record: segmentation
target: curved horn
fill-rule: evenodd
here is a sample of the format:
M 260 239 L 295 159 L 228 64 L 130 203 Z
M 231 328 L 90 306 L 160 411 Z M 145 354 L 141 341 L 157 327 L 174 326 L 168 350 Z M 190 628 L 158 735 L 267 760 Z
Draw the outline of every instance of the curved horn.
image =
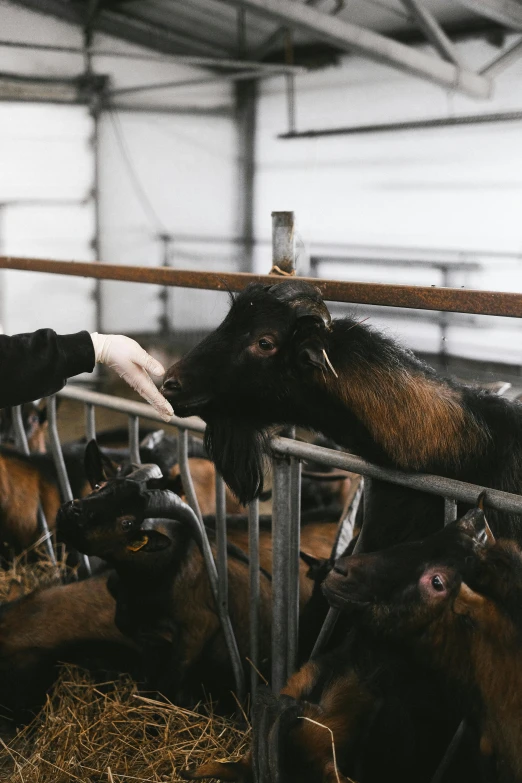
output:
M 131 480 L 140 483 L 145 482 L 151 479 L 161 479 L 163 475 L 158 465 L 150 463 L 151 464 L 145 464 L 138 466 L 130 473 L 125 476 L 125 480 Z
M 330 329 L 331 325 L 331 315 L 323 300 L 320 290 L 315 286 L 309 283 L 298 280 L 288 280 L 271 286 L 267 291 L 279 301 L 287 304 L 295 311 L 297 318 L 306 317 L 311 317 L 321 322 L 325 328 Z
M 185 503 L 181 499 L 178 495 L 169 490 L 148 490 L 143 493 L 146 499 L 145 514 L 145 518 L 159 518 L 182 521 L 194 526 L 194 520 L 199 530 L 199 524 L 192 509 Z
M 152 531 L 160 533 L 171 539 L 172 539 L 174 531 L 179 525 L 179 520 L 175 520 L 164 518 L 158 518 L 146 518 L 140 526 L 140 531 L 146 533 Z

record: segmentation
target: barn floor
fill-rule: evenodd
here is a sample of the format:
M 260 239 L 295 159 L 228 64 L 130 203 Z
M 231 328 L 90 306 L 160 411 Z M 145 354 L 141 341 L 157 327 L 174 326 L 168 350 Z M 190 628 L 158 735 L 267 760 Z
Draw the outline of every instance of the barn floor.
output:
M 201 712 L 192 712 L 139 695 L 134 682 L 125 676 L 116 682 L 97 683 L 83 670 L 63 665 L 58 680 L 43 709 L 31 724 L 15 733 L 12 726 L 3 721 L 0 731 L 0 780 L 9 783 L 124 783 L 136 781 L 153 781 L 157 783 L 182 780 L 176 771 L 213 759 L 222 759 L 241 754 L 248 742 L 248 733 L 239 728 L 233 721 L 214 715 L 209 707 L 202 707 Z M 0 572 L 0 603 L 5 597 L 12 579 L 22 582 L 28 591 L 40 584 L 49 583 L 53 576 L 51 565 L 42 560 L 38 565 L 26 566 L 20 560 L 11 570 Z

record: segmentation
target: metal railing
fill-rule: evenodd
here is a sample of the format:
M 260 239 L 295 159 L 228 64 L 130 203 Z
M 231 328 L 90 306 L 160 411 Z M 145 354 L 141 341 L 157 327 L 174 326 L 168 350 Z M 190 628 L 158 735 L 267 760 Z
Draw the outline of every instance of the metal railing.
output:
M 287 438 L 273 438 L 271 442 L 273 477 L 272 545 L 273 549 L 272 616 L 272 688 L 277 693 L 294 669 L 297 654 L 299 590 L 300 480 L 300 461 L 310 459 L 323 466 L 343 469 L 360 474 L 370 480 L 374 478 L 437 495 L 445 499 L 444 523 L 456 519 L 456 501 L 475 504 L 484 487 L 439 476 L 405 473 L 370 463 L 355 455 L 323 448 Z M 343 282 L 310 278 L 327 300 L 503 316 L 522 317 L 522 294 L 457 289 Z M 270 275 L 227 274 L 106 265 L 0 257 L 0 268 L 16 269 L 195 288 L 243 290 L 251 281 L 273 284 L 276 280 Z M 95 407 L 102 407 L 126 414 L 129 418 L 129 447 L 132 460 L 139 463 L 139 418 L 163 423 L 160 417 L 149 405 L 87 390 L 70 385 L 58 393 L 61 397 L 81 402 L 85 405 L 85 429 L 88 440 L 96 436 Z M 222 477 L 216 476 L 216 592 L 218 609 L 232 661 L 238 693 L 243 693 L 243 670 L 231 628 L 228 606 L 228 587 L 225 491 Z M 258 681 L 260 588 L 259 579 L 259 505 L 255 502 L 249 506 L 250 608 L 250 629 L 251 688 L 254 693 Z M 201 515 L 190 472 L 188 457 L 188 432 L 204 433 L 205 423 L 196 417 L 183 419 L 173 416 L 169 423 L 179 428 L 179 467 L 188 502 L 201 523 Z M 50 398 L 51 445 L 64 500 L 68 499 L 70 491 L 56 425 L 55 402 Z M 522 496 L 488 488 L 488 506 L 494 509 L 522 515 Z M 317 654 L 331 627 L 334 613 L 330 612 L 313 653 Z M 274 268 L 285 269 L 287 259 L 278 257 L 276 248 L 273 260 Z M 20 412 L 15 413 L 16 433 L 23 434 Z M 208 553 L 211 549 L 202 524 L 202 533 Z M 283 242 L 278 245 L 287 253 L 291 243 Z M 212 583 L 214 562 L 212 558 L 209 575 Z
M 445 523 L 456 518 L 456 501 L 474 504 L 483 490 L 487 489 L 488 507 L 501 511 L 522 515 L 522 496 L 435 475 L 405 473 L 370 463 L 355 455 L 277 436 L 271 440 L 273 482 L 272 674 L 272 689 L 278 693 L 295 668 L 298 636 L 300 493 L 300 461 L 311 460 L 322 466 L 340 469 L 441 496 L 445 499 Z M 162 419 L 149 405 L 69 385 L 57 394 L 62 398 L 84 403 L 86 411 L 86 438 L 95 436 L 94 413 L 96 406 L 126 414 L 129 418 L 129 448 L 133 462 L 139 463 L 139 418 L 163 423 Z M 216 473 L 216 547 L 217 601 L 220 618 L 230 629 L 225 634 L 239 693 L 244 692 L 243 670 L 228 613 L 228 586 L 225 490 L 223 479 Z M 257 501 L 249 505 L 250 613 L 250 658 L 252 665 L 250 683 L 253 694 L 258 683 L 259 653 L 259 512 Z M 169 423 L 179 429 L 179 467 L 188 502 L 202 524 L 202 519 L 190 471 L 187 440 L 189 432 L 201 434 L 205 431 L 205 423 L 195 416 L 183 419 L 173 416 Z M 48 400 L 49 408 L 50 441 L 64 500 L 72 498 L 60 444 L 55 413 L 56 401 L 53 396 Z M 330 614 L 314 650 L 315 656 L 327 638 L 334 614 Z M 212 551 L 203 526 L 202 533 L 207 551 Z

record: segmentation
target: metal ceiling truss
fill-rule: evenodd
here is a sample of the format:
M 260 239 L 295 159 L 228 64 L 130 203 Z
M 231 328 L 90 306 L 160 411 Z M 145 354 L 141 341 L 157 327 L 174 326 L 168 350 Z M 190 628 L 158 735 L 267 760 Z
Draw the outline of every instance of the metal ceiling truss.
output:
M 478 98 L 488 98 L 491 92 L 491 81 L 485 76 L 474 72 L 455 63 L 456 53 L 453 46 L 434 18 L 418 0 L 408 0 L 405 4 L 445 59 L 435 57 L 407 46 L 397 41 L 339 18 L 330 16 L 296 0 L 221 0 L 224 2 L 256 12 L 274 20 L 292 29 L 304 31 L 345 51 L 363 56 L 382 64 L 388 65 L 424 79 Z
M 470 9 L 475 13 L 502 24 L 509 28 L 522 31 L 522 3 L 517 0 L 457 0 L 463 5 Z
M 128 15 L 120 8 L 104 6 L 94 20 L 93 29 L 119 39 L 167 54 L 196 54 L 216 56 L 229 54 L 226 50 L 211 41 L 194 40 L 188 35 L 164 27 L 160 27 Z M 86 5 L 78 0 L 74 2 L 63 2 L 63 0 L 10 0 L 13 4 L 41 13 L 53 16 L 67 22 L 84 27 L 88 18 Z

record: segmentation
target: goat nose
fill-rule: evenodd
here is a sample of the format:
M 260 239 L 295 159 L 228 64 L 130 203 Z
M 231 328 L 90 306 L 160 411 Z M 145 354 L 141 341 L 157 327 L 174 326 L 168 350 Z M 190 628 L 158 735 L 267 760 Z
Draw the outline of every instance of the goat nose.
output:
M 342 564 L 343 563 L 336 563 L 333 568 L 334 572 L 344 577 L 348 577 L 348 570 L 347 566 Z
M 182 386 L 181 382 L 176 378 L 171 378 L 164 381 L 162 388 L 162 393 L 169 392 L 173 392 L 181 390 Z

